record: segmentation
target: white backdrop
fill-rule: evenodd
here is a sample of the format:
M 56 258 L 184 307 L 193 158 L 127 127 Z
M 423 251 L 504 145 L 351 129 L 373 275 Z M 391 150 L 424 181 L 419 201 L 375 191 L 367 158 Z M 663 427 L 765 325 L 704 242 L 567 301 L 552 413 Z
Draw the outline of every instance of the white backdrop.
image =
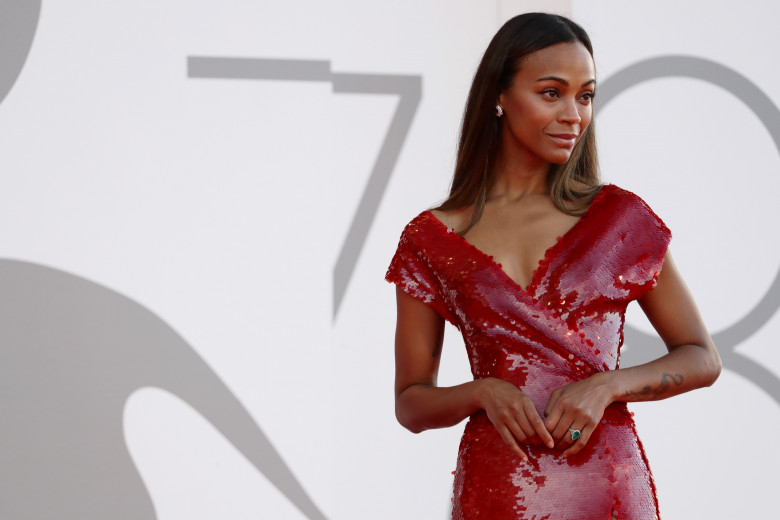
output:
M 461 427 L 412 435 L 396 423 L 393 412 L 394 290 L 382 280 L 404 224 L 445 196 L 452 168 L 458 125 L 470 80 L 483 49 L 502 22 L 535 2 L 443 0 L 381 2 L 352 0 L 271 2 L 255 0 L 44 1 L 27 62 L 0 107 L 0 231 L 0 257 L 49 266 L 88 279 L 134 300 L 170 325 L 211 368 L 258 424 L 316 506 L 328 519 L 446 519 Z M 603 177 L 644 197 L 674 232 L 672 250 L 713 334 L 739 322 L 766 294 L 780 267 L 776 194 L 780 192 L 780 161 L 772 137 L 756 115 L 732 93 L 705 81 L 675 77 L 648 81 L 619 94 L 597 117 Z M 666 401 L 632 406 L 653 469 L 664 519 L 770 518 L 776 515 L 774 473 L 780 458 L 773 436 L 780 428 L 780 395 L 772 395 L 727 366 L 714 387 Z M 117 413 L 117 423 L 159 518 L 306 518 L 254 464 L 181 395 L 141 384 Z M 774 64 L 779 8 L 767 1 L 634 2 L 573 0 L 546 4 L 580 22 L 593 38 L 599 81 L 647 58 L 676 55 L 705 58 L 740 73 L 780 106 L 780 70 Z M 420 77 L 422 96 L 338 310 L 334 305 L 333 270 L 398 103 L 399 95 L 335 92 L 331 81 L 207 78 L 188 75 L 189 57 L 328 61 L 331 73 Z M 780 377 L 780 315 L 775 314 L 735 349 Z M 471 376 L 457 331 L 448 326 L 440 384 L 458 384 Z M 19 407 L 36 408 L 33 398 L 14 394 Z M 628 321 L 642 330 L 649 327 L 634 311 Z

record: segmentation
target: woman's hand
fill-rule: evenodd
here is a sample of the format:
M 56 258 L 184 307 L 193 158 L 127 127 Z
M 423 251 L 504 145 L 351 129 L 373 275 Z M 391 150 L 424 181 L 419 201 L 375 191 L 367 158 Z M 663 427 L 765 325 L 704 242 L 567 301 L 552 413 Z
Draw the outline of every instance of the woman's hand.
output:
M 597 427 L 607 406 L 613 401 L 613 394 L 608 384 L 606 374 L 600 373 L 583 380 L 572 383 L 557 389 L 552 393 L 545 411 L 546 418 L 544 422 L 546 428 L 551 434 L 557 448 L 563 450 L 564 457 L 576 454 L 586 445 L 590 437 Z M 581 433 L 576 436 L 576 430 Z
M 552 449 L 554 445 L 553 439 L 536 409 L 531 399 L 524 393 L 511 383 L 495 378 L 485 378 L 478 381 L 479 386 L 475 392 L 475 396 L 480 406 L 486 413 L 506 444 L 525 461 L 529 459 L 517 442 L 536 445 L 543 443 Z

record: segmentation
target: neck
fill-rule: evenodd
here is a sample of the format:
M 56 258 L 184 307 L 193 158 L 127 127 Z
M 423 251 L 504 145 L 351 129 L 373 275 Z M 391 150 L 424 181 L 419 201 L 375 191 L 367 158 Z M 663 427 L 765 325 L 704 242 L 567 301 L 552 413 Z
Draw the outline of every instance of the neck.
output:
M 536 157 L 529 157 L 529 154 L 521 151 L 509 152 L 503 146 L 497 154 L 494 166 L 494 181 L 488 193 L 488 199 L 519 200 L 529 195 L 548 194 L 547 177 L 551 164 Z

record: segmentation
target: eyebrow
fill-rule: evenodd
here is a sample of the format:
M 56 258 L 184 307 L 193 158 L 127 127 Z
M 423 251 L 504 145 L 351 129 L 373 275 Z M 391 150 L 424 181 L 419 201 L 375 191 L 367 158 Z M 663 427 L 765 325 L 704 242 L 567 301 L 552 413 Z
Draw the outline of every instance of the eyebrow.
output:
M 562 78 L 555 76 L 546 76 L 535 80 L 538 82 L 546 81 L 550 80 L 558 82 L 568 87 L 569 86 L 569 82 Z M 580 86 L 584 87 L 588 85 L 597 83 L 595 79 L 590 79 L 592 80 L 587 81 Z

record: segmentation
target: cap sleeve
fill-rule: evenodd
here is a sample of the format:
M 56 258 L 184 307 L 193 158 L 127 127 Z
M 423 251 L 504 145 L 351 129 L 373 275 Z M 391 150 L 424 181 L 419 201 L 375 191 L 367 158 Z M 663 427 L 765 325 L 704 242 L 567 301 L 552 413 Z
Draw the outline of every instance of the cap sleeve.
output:
M 393 283 L 406 293 L 422 301 L 431 307 L 444 318 L 458 326 L 442 295 L 442 284 L 437 275 L 437 270 L 432 261 L 430 248 L 435 248 L 435 238 L 434 234 L 437 230 L 431 228 L 424 218 L 425 214 L 421 214 L 407 225 L 402 234 L 396 251 L 385 276 L 386 281 Z
M 625 273 L 626 283 L 631 286 L 631 300 L 638 299 L 655 286 L 658 276 L 662 269 L 664 260 L 671 238 L 671 232 L 664 222 L 650 207 L 647 203 L 638 196 L 629 192 L 625 192 L 625 206 L 626 210 L 620 226 L 624 240 L 624 266 L 628 266 Z

